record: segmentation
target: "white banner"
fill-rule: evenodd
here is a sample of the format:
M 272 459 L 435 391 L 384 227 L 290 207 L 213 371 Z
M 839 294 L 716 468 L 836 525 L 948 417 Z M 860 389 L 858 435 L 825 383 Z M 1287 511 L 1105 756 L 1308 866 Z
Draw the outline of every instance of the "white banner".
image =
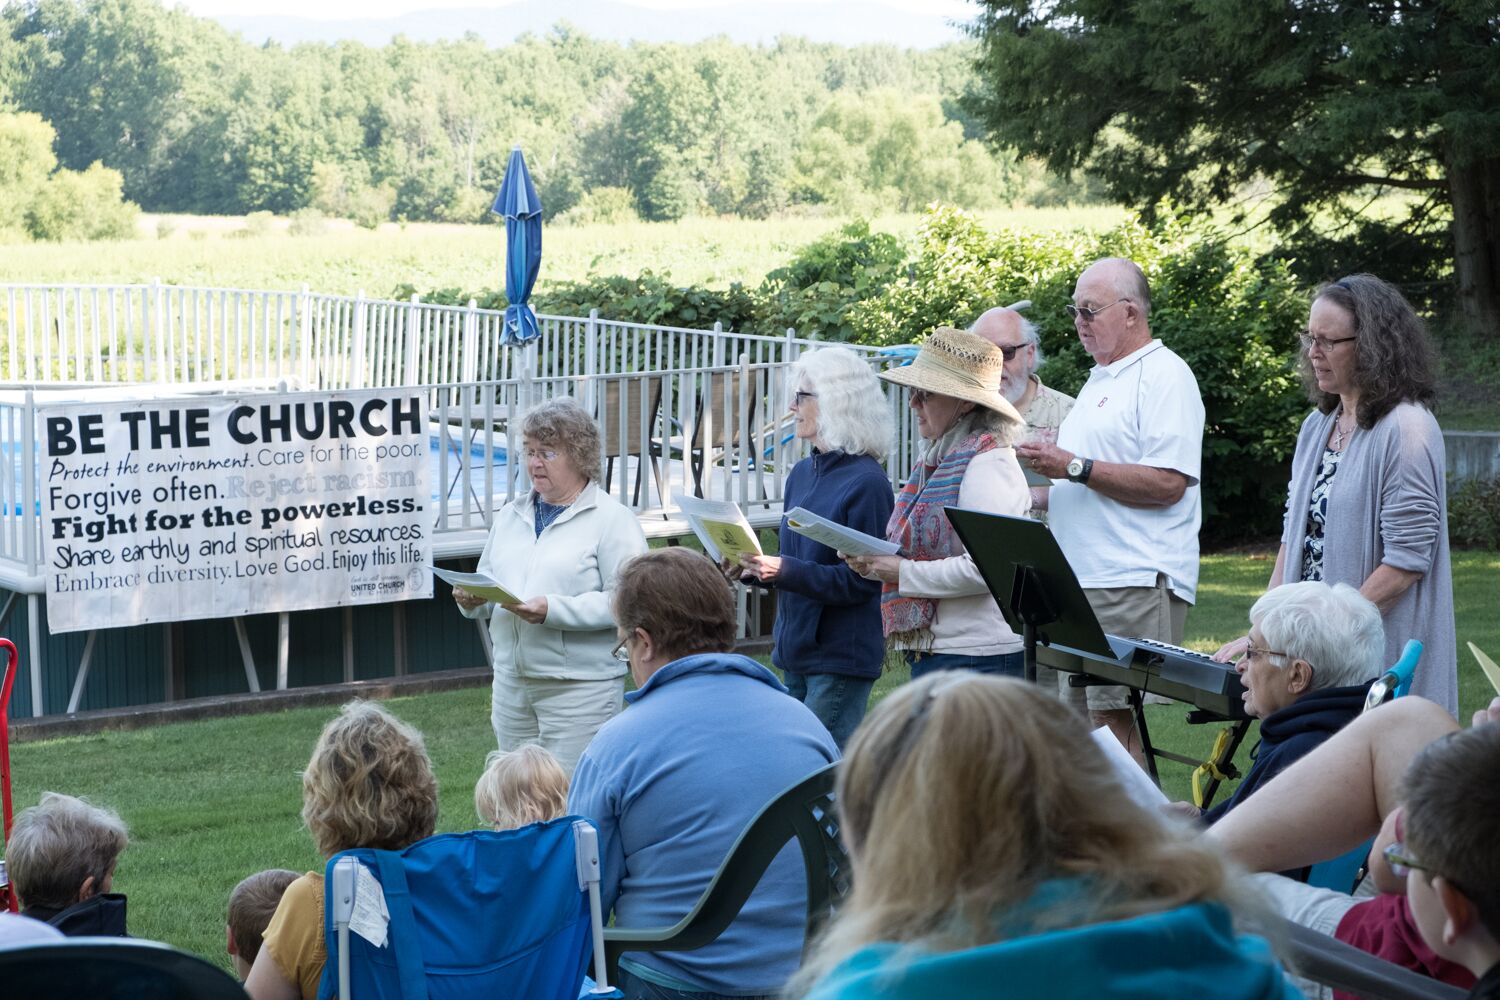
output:
M 235 616 L 431 597 L 431 524 L 427 414 L 422 397 L 395 390 L 64 404 L 38 407 L 39 471 L 49 629 L 55 633 L 156 622 Z

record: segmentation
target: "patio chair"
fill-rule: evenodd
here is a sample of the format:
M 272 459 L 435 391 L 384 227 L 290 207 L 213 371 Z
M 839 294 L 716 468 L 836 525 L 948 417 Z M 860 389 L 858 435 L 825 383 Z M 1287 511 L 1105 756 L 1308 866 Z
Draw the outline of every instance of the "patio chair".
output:
M 706 469 L 722 460 L 739 445 L 742 426 L 756 427 L 760 401 L 760 389 L 757 376 L 749 375 L 744 397 L 747 401 L 748 414 L 741 414 L 741 387 L 747 380 L 746 373 L 736 371 L 724 373 L 710 373 L 707 378 L 708 390 L 706 394 L 700 389 L 695 396 L 693 426 L 689 439 L 689 463 L 694 480 L 695 496 L 704 497 L 703 481 Z M 746 467 L 754 466 L 755 456 L 750 452 Z
M 1462 1000 L 1467 992 L 1376 957 L 1327 935 L 1288 921 L 1283 921 L 1287 965 L 1298 975 L 1334 989 L 1372 1000 Z
M 804 955 L 816 932 L 850 890 L 849 863 L 839 841 L 839 828 L 833 805 L 833 790 L 838 766 L 836 762 L 793 785 L 768 804 L 741 833 L 693 909 L 676 924 L 666 928 L 644 929 L 609 928 L 604 934 L 606 969 L 615 978 L 621 954 L 636 952 L 689 951 L 711 944 L 734 921 L 776 856 L 788 842 L 796 839 L 804 862 L 808 889 Z
M 245 1000 L 243 989 L 235 979 L 207 961 L 164 944 L 139 939 L 78 937 L 0 949 L 0 992 L 7 997 L 86 997 L 90 1000 L 136 1000 L 145 996 L 157 1000 Z
M 434 835 L 399 852 L 365 849 L 341 852 L 329 860 L 326 871 L 325 938 L 328 956 L 319 990 L 320 1000 L 368 1000 L 372 998 L 462 998 L 525 997 L 529 1000 L 576 1000 L 590 955 L 594 954 L 600 994 L 612 993 L 602 972 L 603 947 L 596 829 L 584 819 L 566 817 L 513 830 Z
M 659 498 L 666 499 L 660 462 L 661 452 L 655 438 L 663 393 L 663 378 L 657 377 L 618 377 L 602 379 L 596 417 L 600 426 L 602 454 L 606 460 L 605 491 L 609 492 L 615 460 L 636 457 L 637 465 L 633 504 L 640 507 L 644 471 L 649 461 Z

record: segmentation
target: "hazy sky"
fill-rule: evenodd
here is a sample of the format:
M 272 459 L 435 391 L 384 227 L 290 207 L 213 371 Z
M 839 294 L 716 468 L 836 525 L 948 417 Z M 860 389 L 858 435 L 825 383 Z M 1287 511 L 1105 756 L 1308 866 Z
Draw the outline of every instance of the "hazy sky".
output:
M 507 4 L 494 0 L 176 0 L 177 4 L 200 16 L 239 15 L 294 15 L 316 19 L 339 20 L 359 18 L 381 18 L 424 9 L 450 9 L 474 7 L 501 8 Z M 911 11 L 935 14 L 967 20 L 974 15 L 973 5 L 963 0 L 874 0 L 886 6 Z M 731 0 L 624 0 L 642 7 L 689 11 L 695 8 L 707 8 L 730 5 Z M 826 3 L 832 0 L 766 0 L 767 15 L 773 15 L 775 7 L 794 8 L 800 4 Z M 558 0 L 556 7 L 559 18 L 567 18 L 568 0 Z

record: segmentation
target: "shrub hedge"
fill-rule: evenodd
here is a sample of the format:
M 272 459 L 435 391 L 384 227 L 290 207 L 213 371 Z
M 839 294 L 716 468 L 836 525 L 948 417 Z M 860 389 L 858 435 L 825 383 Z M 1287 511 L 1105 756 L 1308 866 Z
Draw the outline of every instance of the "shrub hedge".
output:
M 606 318 L 674 326 L 709 327 L 716 321 L 734 331 L 775 334 L 793 326 L 803 336 L 881 345 L 916 342 L 939 325 L 966 326 L 989 306 L 1029 298 L 1046 357 L 1041 375 L 1047 383 L 1073 393 L 1084 383 L 1093 361 L 1083 353 L 1064 308 L 1080 270 L 1099 256 L 1126 256 L 1140 264 L 1153 285 L 1152 329 L 1190 364 L 1199 381 L 1207 416 L 1203 479 L 1206 538 L 1217 543 L 1278 534 L 1295 432 L 1308 407 L 1292 365 L 1308 299 L 1286 264 L 1232 245 L 1207 224 L 1167 213 L 1152 227 L 1133 221 L 1103 233 L 988 231 L 972 216 L 953 208 L 933 207 L 911 243 L 858 222 L 806 246 L 756 288 L 708 289 L 675 285 L 668 275 L 651 272 L 544 285 L 533 298 L 537 311 L 583 316 L 596 307 Z M 447 289 L 423 293 L 427 301 L 504 307 L 504 293 Z

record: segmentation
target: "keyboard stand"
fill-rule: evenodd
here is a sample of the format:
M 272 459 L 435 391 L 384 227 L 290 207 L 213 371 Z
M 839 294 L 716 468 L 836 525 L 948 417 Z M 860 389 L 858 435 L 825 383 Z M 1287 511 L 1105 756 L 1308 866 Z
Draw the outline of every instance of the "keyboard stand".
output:
M 1204 761 L 1173 752 L 1157 748 L 1152 744 L 1144 708 L 1143 692 L 1138 688 L 1126 686 L 1130 706 L 1141 740 L 1142 752 L 1150 777 L 1160 788 L 1160 779 L 1157 763 L 1158 757 L 1195 768 L 1201 766 Z M 1230 721 L 1231 737 L 1222 755 L 1212 761 L 1218 772 L 1231 780 L 1240 777 L 1240 773 L 1233 763 L 1234 756 L 1248 732 L 1252 719 L 1248 718 L 1229 721 L 1211 712 L 1195 709 L 1188 713 L 1187 720 L 1190 725 L 1201 725 Z M 1084 673 L 1073 673 L 1068 676 L 1069 686 L 1082 688 L 1116 683 Z M 1207 809 L 1212 802 L 1221 782 L 1212 773 L 1203 793 L 1203 809 Z

